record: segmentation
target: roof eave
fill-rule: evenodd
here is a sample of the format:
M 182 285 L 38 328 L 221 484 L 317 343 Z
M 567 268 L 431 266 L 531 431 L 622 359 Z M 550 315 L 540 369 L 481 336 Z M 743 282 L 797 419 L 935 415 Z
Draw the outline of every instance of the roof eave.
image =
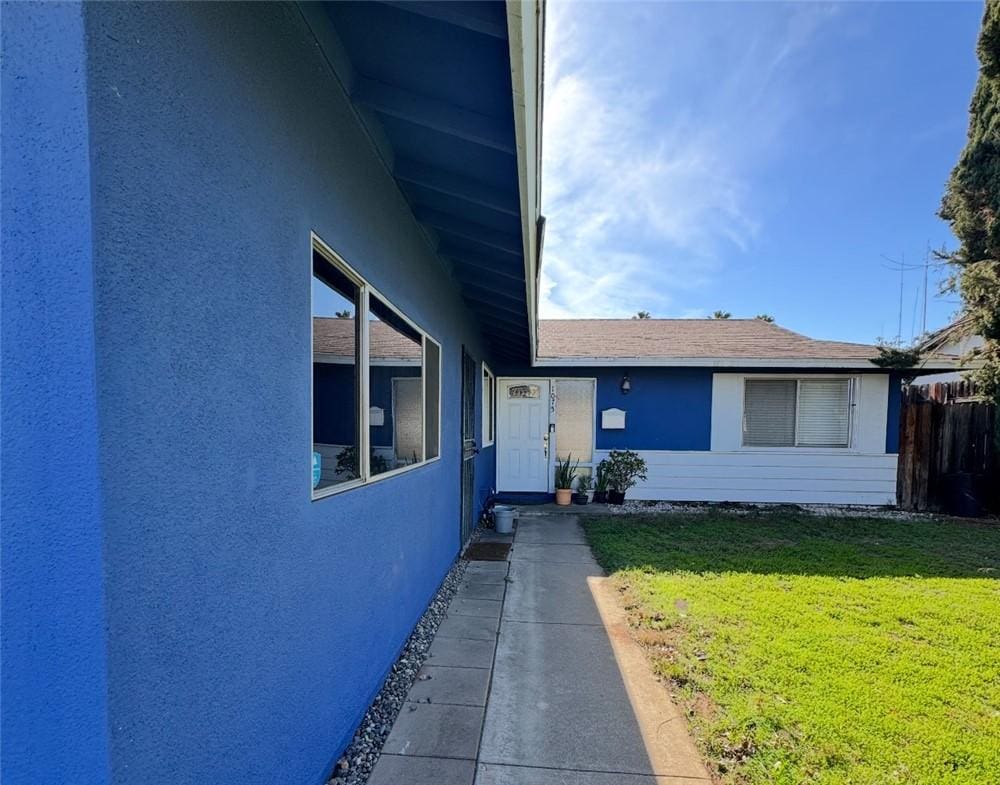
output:
M 530 348 L 530 364 L 535 365 L 537 352 L 538 328 L 537 320 L 540 218 L 542 93 L 544 38 L 544 0 L 525 2 L 518 0 L 507 0 L 506 6 L 519 187 L 525 279 L 525 288 Z
M 872 360 L 861 358 L 752 358 L 730 357 L 712 358 L 698 357 L 538 357 L 535 365 L 539 367 L 592 367 L 597 366 L 620 367 L 701 367 L 705 368 L 820 369 L 881 371 L 888 372 L 900 369 L 880 368 Z M 958 365 L 951 361 L 933 361 L 921 366 L 921 370 L 956 370 Z

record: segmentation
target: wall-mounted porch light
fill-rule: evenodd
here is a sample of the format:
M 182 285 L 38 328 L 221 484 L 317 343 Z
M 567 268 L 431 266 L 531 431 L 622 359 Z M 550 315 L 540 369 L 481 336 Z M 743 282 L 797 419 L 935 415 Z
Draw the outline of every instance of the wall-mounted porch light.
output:
M 622 378 L 620 385 L 620 388 L 623 395 L 627 395 L 631 390 L 631 384 L 628 372 L 626 371 Z

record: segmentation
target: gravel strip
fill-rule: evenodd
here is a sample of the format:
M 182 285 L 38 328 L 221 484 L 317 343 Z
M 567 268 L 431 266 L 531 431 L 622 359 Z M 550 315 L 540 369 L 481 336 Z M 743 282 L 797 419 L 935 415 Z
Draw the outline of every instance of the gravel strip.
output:
M 623 505 L 610 505 L 607 512 L 612 515 L 623 515 L 661 513 L 695 514 L 720 513 L 739 515 L 746 515 L 764 512 L 787 511 L 819 516 L 858 518 L 876 518 L 902 520 L 913 520 L 938 517 L 930 514 L 909 512 L 891 508 L 842 505 L 803 505 L 772 503 L 702 503 L 626 501 Z
M 338 761 L 327 785 L 365 785 L 409 690 L 426 658 L 437 629 L 445 617 L 451 600 L 461 581 L 468 563 L 459 557 L 453 566 L 412 633 L 375 699 L 362 720 L 350 745 Z

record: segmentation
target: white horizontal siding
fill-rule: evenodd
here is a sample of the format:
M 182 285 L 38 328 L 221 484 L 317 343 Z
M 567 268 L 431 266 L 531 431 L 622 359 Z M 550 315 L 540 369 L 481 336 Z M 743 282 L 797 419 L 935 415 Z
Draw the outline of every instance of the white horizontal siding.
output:
M 768 448 L 759 450 L 715 451 L 640 451 L 650 465 L 690 466 L 733 467 L 751 466 L 764 467 L 800 467 L 808 469 L 839 468 L 843 469 L 856 468 L 874 469 L 885 466 L 885 459 L 895 455 L 858 453 L 836 448 L 821 451 L 804 448 Z
M 767 502 L 880 505 L 895 504 L 897 455 L 888 454 L 868 454 L 852 452 L 820 452 L 791 449 L 785 450 L 749 451 L 638 451 L 647 463 L 647 480 L 629 491 L 628 498 L 639 500 Z M 597 451 L 597 460 L 607 457 L 607 451 Z

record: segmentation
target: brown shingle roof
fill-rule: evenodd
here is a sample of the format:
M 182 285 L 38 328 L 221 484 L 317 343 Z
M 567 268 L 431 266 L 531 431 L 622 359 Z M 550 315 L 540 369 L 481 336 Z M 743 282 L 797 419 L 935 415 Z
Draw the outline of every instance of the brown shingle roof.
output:
M 334 357 L 353 357 L 355 353 L 354 344 L 354 330 L 355 320 L 326 317 L 313 317 L 313 353 L 328 355 Z M 369 328 L 370 356 L 377 360 L 419 360 L 421 356 L 421 346 L 383 322 L 372 321 Z
M 878 355 L 873 345 L 812 339 L 774 324 L 755 319 L 648 319 L 567 319 L 563 320 L 540 320 L 538 331 L 538 361 L 564 360 L 620 361 L 632 359 L 660 364 L 730 364 L 768 362 L 772 365 L 785 361 L 790 366 L 817 361 L 859 367 L 869 367 L 869 361 Z M 313 321 L 314 352 L 333 357 L 353 356 L 354 319 L 316 317 Z M 415 361 L 421 358 L 421 346 L 382 322 L 374 321 L 370 325 L 371 358 L 383 361 Z M 952 356 L 936 355 L 929 359 L 953 361 Z
M 625 359 L 788 360 L 792 363 L 803 360 L 866 361 L 877 356 L 876 348 L 870 345 L 812 339 L 771 323 L 756 319 L 569 319 L 565 320 L 540 320 L 538 360 L 564 358 Z

